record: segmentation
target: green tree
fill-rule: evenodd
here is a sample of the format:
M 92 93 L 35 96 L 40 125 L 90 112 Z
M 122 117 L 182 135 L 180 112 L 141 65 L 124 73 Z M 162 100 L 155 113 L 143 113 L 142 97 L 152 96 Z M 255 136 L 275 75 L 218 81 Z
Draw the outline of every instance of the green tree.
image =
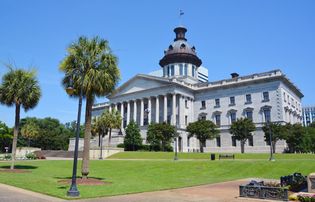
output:
M 71 133 L 72 134 L 71 137 L 75 137 L 77 135 L 75 134 L 76 128 L 76 121 L 70 121 L 72 122 L 68 122 L 64 124 L 65 128 L 69 130 Z M 84 136 L 84 125 L 80 125 L 80 138 L 83 138 Z
M 14 164 L 16 156 L 16 149 L 18 136 L 19 132 L 20 112 L 21 106 L 26 111 L 35 107 L 38 103 L 41 96 L 41 91 L 36 75 L 35 71 L 28 71 L 21 69 L 14 69 L 11 67 L 9 67 L 9 72 L 4 75 L 2 79 L 2 82 L 0 86 L 0 102 L 8 106 L 15 106 L 15 116 L 14 133 L 12 147 L 12 158 L 11 169 L 14 169 Z
M 142 146 L 142 140 L 139 127 L 138 126 L 134 121 L 131 121 L 127 126 L 125 130 L 126 134 L 124 138 L 124 145 L 125 151 L 135 151 L 141 148 Z
M 277 141 L 286 139 L 285 138 L 286 132 L 285 126 L 284 126 L 279 123 L 268 123 L 270 124 L 266 123 L 262 128 L 263 132 L 264 130 L 264 136 L 265 140 L 269 145 L 270 143 L 270 135 L 269 131 L 272 131 L 271 132 L 272 140 L 273 153 L 275 153 L 276 149 L 276 145 Z M 270 126 L 270 130 L 269 129 L 269 125 Z
M 5 147 L 9 147 L 8 148 L 11 146 L 13 137 L 13 133 L 12 129 L 8 127 L 5 123 L 0 121 L 0 152 L 5 152 Z
M 216 125 L 211 121 L 209 120 L 199 120 L 188 124 L 186 129 L 189 134 L 188 138 L 189 137 L 190 138 L 194 136 L 199 140 L 200 144 L 200 152 L 202 153 L 204 152 L 204 148 L 206 145 L 206 140 L 210 140 L 215 138 L 218 136 L 219 132 Z
M 112 53 L 107 41 L 99 38 L 98 36 L 91 39 L 82 36 L 68 47 L 68 55 L 63 60 L 60 65 L 60 70 L 64 72 L 65 76 L 62 82 L 65 88 L 66 88 L 72 84 L 75 90 L 73 97 L 74 96 L 78 96 L 81 91 L 81 87 L 85 98 L 86 98 L 85 121 L 84 146 L 82 168 L 82 177 L 87 178 L 89 171 L 89 156 L 91 132 L 92 107 L 95 97 L 106 96 L 111 94 L 119 80 L 120 74 L 117 65 L 117 58 Z
M 286 134 L 285 139 L 287 143 L 288 147 L 290 153 L 299 152 L 301 151 L 300 145 L 303 140 L 304 134 L 304 129 L 302 125 L 298 123 L 294 124 L 286 124 Z
M 244 153 L 244 149 L 246 141 L 252 136 L 252 132 L 256 130 L 256 128 L 252 120 L 245 118 L 239 118 L 241 119 L 237 119 L 234 123 L 233 122 L 229 130 L 231 134 L 235 137 L 235 139 L 240 141 L 241 147 L 241 153 Z
M 108 110 L 103 113 L 102 116 L 102 121 L 106 128 L 108 129 L 109 133 L 108 143 L 108 147 L 110 147 L 111 143 L 111 137 L 112 129 L 119 129 L 121 126 L 122 118 L 118 110 L 113 109 L 110 111 Z
M 151 149 L 157 151 L 161 150 L 164 151 L 169 151 L 171 148 L 170 144 L 171 142 L 177 134 L 176 135 L 176 131 L 175 127 L 167 123 L 152 123 L 148 126 L 147 137 L 147 141 L 150 145 Z
M 36 138 L 39 134 L 39 128 L 35 122 L 32 121 L 27 123 L 22 127 L 21 132 L 22 136 L 27 139 L 28 139 L 28 147 L 30 147 L 30 143 L 31 139 L 32 139 Z

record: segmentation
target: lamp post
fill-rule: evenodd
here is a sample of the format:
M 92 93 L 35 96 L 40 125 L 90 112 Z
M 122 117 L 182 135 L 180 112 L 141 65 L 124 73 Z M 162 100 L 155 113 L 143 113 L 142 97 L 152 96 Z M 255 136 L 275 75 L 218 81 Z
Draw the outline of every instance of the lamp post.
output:
M 177 149 L 177 137 L 175 137 L 175 153 L 174 160 L 178 160 Z
M 73 166 L 72 177 L 71 186 L 67 192 L 67 196 L 72 197 L 78 197 L 80 194 L 79 190 L 77 188 L 76 180 L 77 170 L 78 152 L 79 141 L 80 131 L 80 126 L 81 112 L 82 104 L 83 90 L 83 86 L 84 74 L 83 76 L 80 90 L 79 99 L 78 110 L 76 128 L 75 144 L 74 157 Z M 69 95 L 73 94 L 74 90 L 72 86 L 69 86 L 66 90 Z

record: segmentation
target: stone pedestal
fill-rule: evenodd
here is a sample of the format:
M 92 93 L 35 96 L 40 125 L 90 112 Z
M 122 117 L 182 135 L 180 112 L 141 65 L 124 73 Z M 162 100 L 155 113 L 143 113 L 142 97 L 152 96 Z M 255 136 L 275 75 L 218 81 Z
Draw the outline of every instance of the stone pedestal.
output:
M 310 173 L 307 178 L 308 190 L 308 192 L 315 193 L 315 173 Z

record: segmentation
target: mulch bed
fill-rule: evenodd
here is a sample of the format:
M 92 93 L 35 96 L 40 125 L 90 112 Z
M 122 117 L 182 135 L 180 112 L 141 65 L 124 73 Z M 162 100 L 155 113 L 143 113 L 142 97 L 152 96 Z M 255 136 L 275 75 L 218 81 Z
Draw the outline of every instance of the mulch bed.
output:
M 29 173 L 32 171 L 21 169 L 0 169 L 0 174 L 1 172 L 6 173 Z
M 77 178 L 76 183 L 79 185 L 98 185 L 113 184 L 110 182 L 105 182 L 101 180 L 94 178 L 86 178 L 88 179 Z M 63 184 L 71 184 L 72 179 L 62 179 L 64 180 L 59 180 L 58 183 Z

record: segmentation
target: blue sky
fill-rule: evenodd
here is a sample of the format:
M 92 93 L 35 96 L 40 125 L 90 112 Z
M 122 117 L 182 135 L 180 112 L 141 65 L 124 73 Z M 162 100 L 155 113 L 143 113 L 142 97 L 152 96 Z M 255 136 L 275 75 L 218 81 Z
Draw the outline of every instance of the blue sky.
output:
M 132 1 L 122 0 L 92 0 L 88 1 L 70 0 L 65 1 L 57 0 L 30 0 L 26 1 L 2 0 L 0 4 L 0 77 L 7 71 L 3 64 L 13 62 L 19 67 L 25 67 L 36 66 L 43 95 L 38 106 L 26 113 L 22 112 L 21 117 L 31 116 L 42 117 L 53 117 L 65 122 L 76 119 L 77 107 L 77 100 L 68 98 L 61 86 L 61 79 L 63 75 L 58 69 L 59 64 L 66 54 L 66 49 L 68 45 L 82 35 L 90 37 L 97 35 L 108 40 L 113 51 L 118 57 L 122 77 L 120 83 L 124 82 L 138 73 L 146 73 L 160 68 L 158 62 L 163 56 L 163 51 L 174 38 L 173 30 L 179 23 L 179 9 L 184 10 L 183 23 L 188 29 L 187 36 L 189 43 L 195 45 L 199 56 L 203 60 L 203 65 L 209 69 L 209 81 L 229 78 L 230 72 L 237 72 L 241 75 L 256 73 L 279 68 L 301 89 L 305 96 L 303 100 L 303 105 L 315 105 L 315 96 L 313 82 L 315 75 L 315 1 L 297 0 L 219 0 L 215 1 L 205 0 L 191 1 L 185 0 L 161 0 L 157 1 L 137 0 Z M 14 108 L 0 105 L 0 119 L 12 127 L 14 120 Z M 98 98 L 98 102 L 103 102 L 106 98 Z

